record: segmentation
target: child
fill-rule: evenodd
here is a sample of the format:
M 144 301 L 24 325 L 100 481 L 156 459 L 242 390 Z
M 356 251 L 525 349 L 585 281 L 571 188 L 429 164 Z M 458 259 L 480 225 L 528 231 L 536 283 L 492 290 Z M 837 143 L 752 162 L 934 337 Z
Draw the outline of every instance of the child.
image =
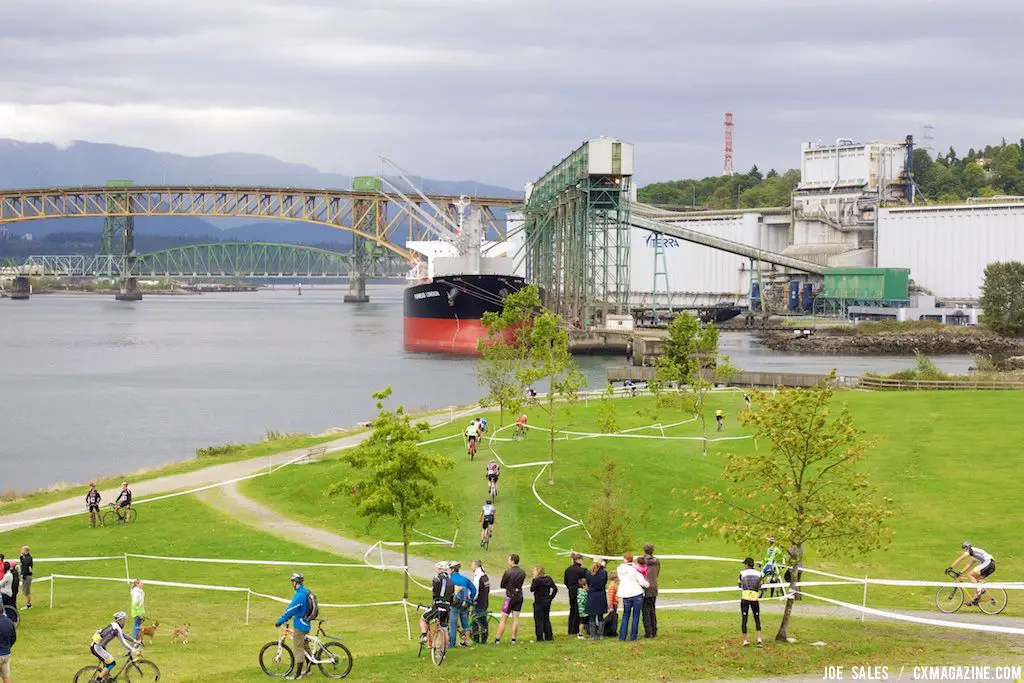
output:
M 642 556 L 638 556 L 635 561 L 635 566 L 638 572 L 646 579 L 648 578 L 648 569 L 645 558 Z
M 607 592 L 607 596 L 609 611 L 605 616 L 601 626 L 601 632 L 614 638 L 617 634 L 617 609 L 620 603 L 620 600 L 617 594 L 618 586 L 618 574 L 612 573 L 609 578 L 609 582 Z
M 585 637 L 585 629 L 588 622 L 587 618 L 589 615 L 586 610 L 587 604 L 587 583 L 585 578 L 580 578 L 578 582 L 579 588 L 577 595 L 577 606 L 580 619 L 578 639 L 583 640 Z

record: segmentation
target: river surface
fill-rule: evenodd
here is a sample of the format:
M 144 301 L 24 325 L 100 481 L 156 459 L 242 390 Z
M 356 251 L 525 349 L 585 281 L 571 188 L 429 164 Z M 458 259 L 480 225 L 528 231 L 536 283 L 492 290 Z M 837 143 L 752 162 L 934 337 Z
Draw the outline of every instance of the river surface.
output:
M 334 426 L 350 426 L 373 416 L 371 392 L 391 384 L 398 400 L 411 410 L 473 402 L 480 394 L 473 361 L 406 353 L 402 350 L 401 285 L 370 286 L 370 304 L 343 305 L 344 290 L 304 287 L 300 297 L 292 290 L 189 296 L 149 296 L 140 303 L 115 302 L 110 295 L 39 295 L 26 302 L 0 299 L 0 380 L 3 384 L 3 408 L 0 412 L 0 491 L 42 488 L 59 481 L 79 483 L 100 475 L 134 471 L 192 457 L 197 448 L 218 443 L 256 441 L 269 430 L 318 433 Z M 743 369 L 820 372 L 836 367 L 841 374 L 860 374 L 868 370 L 889 371 L 913 365 L 913 359 L 878 357 L 803 357 L 760 348 L 748 333 L 722 334 L 722 351 Z M 579 358 L 593 388 L 603 387 L 605 367 L 624 363 L 621 357 Z M 972 361 L 968 356 L 935 359 L 946 370 L 965 371 Z

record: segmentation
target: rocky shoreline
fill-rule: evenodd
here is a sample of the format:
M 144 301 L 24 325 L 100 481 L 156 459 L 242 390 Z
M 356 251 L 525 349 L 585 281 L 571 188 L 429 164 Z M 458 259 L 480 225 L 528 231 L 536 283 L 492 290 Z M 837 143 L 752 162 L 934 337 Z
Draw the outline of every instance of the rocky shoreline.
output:
M 809 335 L 800 335 L 793 332 L 767 331 L 758 337 L 762 345 L 773 350 L 807 354 L 834 355 L 913 355 L 918 352 L 927 355 L 966 355 L 1017 356 L 1024 355 L 1024 338 L 1002 337 L 978 328 L 951 328 L 946 329 L 906 332 L 863 332 L 848 329 L 836 330 L 818 330 Z

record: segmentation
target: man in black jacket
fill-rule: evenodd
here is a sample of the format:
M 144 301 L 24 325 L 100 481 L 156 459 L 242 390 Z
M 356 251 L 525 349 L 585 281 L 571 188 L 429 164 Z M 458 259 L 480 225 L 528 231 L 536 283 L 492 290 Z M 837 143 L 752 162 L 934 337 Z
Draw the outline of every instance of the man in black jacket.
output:
M 16 629 L 12 621 L 0 609 L 0 679 L 5 683 L 11 683 L 10 663 L 10 659 L 12 648 L 16 641 Z
M 31 590 L 34 561 L 27 545 L 22 547 L 20 558 L 21 569 L 22 591 L 26 600 L 26 604 L 25 609 L 31 609 L 32 605 Z
M 473 582 L 477 589 L 477 595 L 474 603 L 473 620 L 473 637 L 475 643 L 488 643 L 489 627 L 487 613 L 489 606 L 490 580 L 482 565 L 482 560 L 473 560 Z
M 586 572 L 582 565 L 583 557 L 579 553 L 573 552 L 571 555 L 572 562 L 568 568 L 564 572 L 563 582 L 568 592 L 570 612 L 568 619 L 568 635 L 576 635 L 581 638 L 579 631 L 580 618 L 577 605 L 577 597 L 579 589 L 579 580 L 585 578 Z

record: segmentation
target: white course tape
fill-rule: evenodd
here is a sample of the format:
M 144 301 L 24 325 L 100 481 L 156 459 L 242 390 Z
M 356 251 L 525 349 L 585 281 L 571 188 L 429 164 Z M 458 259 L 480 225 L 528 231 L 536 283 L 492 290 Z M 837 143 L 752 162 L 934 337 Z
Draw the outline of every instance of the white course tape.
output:
M 117 556 L 78 557 L 35 558 L 34 557 L 34 562 L 74 562 L 93 561 L 116 560 L 123 560 L 125 555 L 119 555 Z
M 968 622 L 951 621 L 906 615 L 862 606 L 811 594 L 806 592 L 801 592 L 804 596 L 841 606 L 851 610 L 884 618 L 921 624 L 987 632 L 1011 634 L 1016 635 L 1024 635 L 1024 628 L 972 623 Z
M 396 605 L 404 605 L 404 600 L 387 601 L 364 603 L 330 603 L 318 602 L 319 607 L 346 608 Z M 251 595 L 284 604 L 291 603 L 290 599 L 260 593 L 253 591 L 249 591 Z
M 364 563 L 331 563 L 300 561 L 295 562 L 262 560 L 247 560 L 208 558 L 174 557 L 155 556 L 129 553 L 126 557 L 162 561 L 229 564 L 253 565 L 288 566 L 346 568 L 371 568 L 404 571 L 407 567 L 398 565 L 371 566 Z

